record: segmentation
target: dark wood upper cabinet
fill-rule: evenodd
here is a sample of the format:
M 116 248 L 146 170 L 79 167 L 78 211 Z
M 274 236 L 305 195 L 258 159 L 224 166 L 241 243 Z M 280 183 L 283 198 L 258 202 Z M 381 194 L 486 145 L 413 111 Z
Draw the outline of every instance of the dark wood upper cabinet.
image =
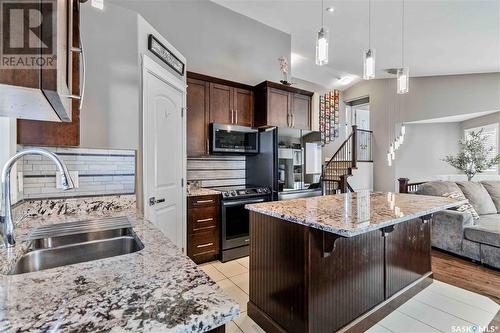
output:
M 253 87 L 238 83 L 191 72 L 188 72 L 187 105 L 187 156 L 191 157 L 204 156 L 209 154 L 209 127 L 210 123 L 215 123 L 230 124 L 244 126 L 253 126 L 254 114 L 254 98 Z
M 291 93 L 291 119 L 292 127 L 301 129 L 305 129 L 309 130 L 311 127 L 311 97 L 303 94 Z
M 200 156 L 208 153 L 208 141 L 209 93 L 209 83 L 205 81 L 188 78 L 187 81 L 188 86 L 187 91 L 187 109 L 186 113 L 187 125 L 187 148 L 188 156 Z
M 278 84 L 273 82 L 266 81 L 255 87 L 255 109 L 259 111 L 255 113 L 255 126 L 262 127 L 275 126 L 311 130 L 311 101 L 313 93 L 308 91 Z
M 215 83 L 210 83 L 210 122 L 213 123 L 232 124 L 234 121 L 234 92 L 232 87 Z
M 268 104 L 267 121 L 266 125 L 272 126 L 283 127 L 291 127 L 290 118 L 290 95 L 288 92 L 273 88 L 269 88 L 267 98 L 268 96 Z
M 72 91 L 63 94 L 80 95 L 80 54 L 77 52 L 69 52 L 70 59 L 64 63 L 70 72 L 60 76 L 62 70 L 59 63 L 57 67 L 57 72 L 54 70 L 50 71 L 46 70 L 40 71 L 40 84 L 39 88 L 45 95 L 47 100 L 56 108 L 58 103 L 70 103 L 70 116 L 67 121 L 61 123 L 60 119 L 54 119 L 57 121 L 42 121 L 36 120 L 18 119 L 17 124 L 17 140 L 18 144 L 31 145 L 54 146 L 79 146 L 80 142 L 80 126 L 79 101 L 75 99 L 65 98 L 59 101 L 59 97 L 65 97 L 56 92 L 62 86 L 61 80 L 71 80 L 71 84 L 67 85 Z M 79 45 L 79 3 L 76 1 L 66 1 L 71 8 L 67 8 L 68 13 L 71 13 L 71 18 L 66 21 L 73 28 L 66 31 L 72 36 L 67 38 L 69 45 L 77 49 Z M 3 72 L 0 72 L 0 77 L 4 80 Z
M 30 44 L 24 43 L 31 46 L 33 37 L 39 39 L 39 48 L 22 49 L 19 53 L 29 51 L 25 59 L 35 59 L 34 64 L 21 68 L 18 62 L 15 67 L 0 69 L 0 85 L 2 92 L 0 96 L 0 116 L 15 117 L 13 118 L 65 122 L 72 122 L 72 97 L 73 93 L 72 84 L 73 69 L 80 64 L 73 62 L 74 29 L 78 27 L 79 21 L 77 16 L 75 20 L 74 11 L 78 12 L 78 0 L 60 0 L 49 2 L 38 0 L 39 4 L 37 9 L 29 8 L 23 8 L 25 18 L 27 12 L 33 10 L 39 10 L 43 18 L 52 18 L 42 20 L 39 34 L 34 34 L 30 38 Z M 10 29 L 24 29 L 25 20 L 16 20 Z M 37 5 L 32 0 L 29 5 Z M 50 22 L 47 27 L 44 22 Z
M 253 114 L 254 110 L 253 105 L 254 102 L 253 93 L 251 90 L 238 88 L 234 88 L 234 101 L 235 119 L 234 124 L 245 126 L 253 126 Z

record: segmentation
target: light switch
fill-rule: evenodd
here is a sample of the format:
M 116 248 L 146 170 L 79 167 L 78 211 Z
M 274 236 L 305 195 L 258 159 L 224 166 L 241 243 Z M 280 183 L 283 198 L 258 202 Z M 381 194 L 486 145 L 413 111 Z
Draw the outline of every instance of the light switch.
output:
M 77 171 L 69 171 L 70 177 L 72 178 L 74 189 L 79 188 L 79 172 Z M 62 189 L 62 183 L 61 176 L 59 172 L 56 172 L 56 188 L 58 189 Z

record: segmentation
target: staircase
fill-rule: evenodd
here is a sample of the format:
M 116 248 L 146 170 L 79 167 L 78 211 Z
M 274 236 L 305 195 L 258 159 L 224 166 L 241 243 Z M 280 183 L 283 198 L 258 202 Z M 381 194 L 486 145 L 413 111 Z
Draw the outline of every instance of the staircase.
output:
M 328 162 L 323 165 L 323 170 L 321 179 L 323 188 L 323 194 L 328 195 L 338 193 L 354 192 L 353 188 L 349 185 L 348 178 L 353 175 L 353 169 L 357 169 L 357 162 L 372 162 L 372 131 L 357 129 L 357 125 L 353 125 L 351 133 Z

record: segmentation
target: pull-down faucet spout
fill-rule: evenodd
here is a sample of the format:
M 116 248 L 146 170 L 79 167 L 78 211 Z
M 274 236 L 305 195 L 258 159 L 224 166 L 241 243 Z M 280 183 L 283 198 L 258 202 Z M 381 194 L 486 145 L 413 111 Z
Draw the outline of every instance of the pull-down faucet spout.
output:
M 10 176 L 11 170 L 15 163 L 21 158 L 26 155 L 35 154 L 44 156 L 52 160 L 56 165 L 61 176 L 63 190 L 68 190 L 73 188 L 73 183 L 65 164 L 57 155 L 47 150 L 38 148 L 32 148 L 21 151 L 8 160 L 2 169 L 1 180 L 1 190 L 2 188 L 1 196 L 0 231 L 2 235 L 3 242 L 6 247 L 11 247 L 15 245 L 14 224 L 12 218 L 11 203 L 10 192 L 11 194 L 10 183 Z

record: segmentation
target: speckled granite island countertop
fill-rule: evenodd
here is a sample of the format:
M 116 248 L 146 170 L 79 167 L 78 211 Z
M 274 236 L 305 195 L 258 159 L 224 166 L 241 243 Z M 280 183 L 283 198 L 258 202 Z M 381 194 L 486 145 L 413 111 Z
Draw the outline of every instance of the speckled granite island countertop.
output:
M 129 215 L 134 226 L 134 230 L 145 246 L 141 251 L 131 254 L 66 266 L 25 274 L 0 276 L 0 332 L 204 332 L 225 324 L 239 315 L 239 305 L 226 296 L 221 289 L 168 239 L 149 222 L 135 215 Z M 4 274 L 12 267 L 29 245 L 23 240 L 32 227 L 38 224 L 51 224 L 85 219 L 85 215 L 81 216 L 63 216 L 25 219 L 16 228 L 18 243 L 13 251 L 0 250 L 0 268 Z
M 246 205 L 246 209 L 284 220 L 319 229 L 346 237 L 356 236 L 370 231 L 393 225 L 460 205 L 469 201 L 466 200 L 460 201 L 453 199 L 441 197 L 405 194 L 374 192 L 357 192 L 342 194 L 307 198 L 301 199 L 270 202 Z

